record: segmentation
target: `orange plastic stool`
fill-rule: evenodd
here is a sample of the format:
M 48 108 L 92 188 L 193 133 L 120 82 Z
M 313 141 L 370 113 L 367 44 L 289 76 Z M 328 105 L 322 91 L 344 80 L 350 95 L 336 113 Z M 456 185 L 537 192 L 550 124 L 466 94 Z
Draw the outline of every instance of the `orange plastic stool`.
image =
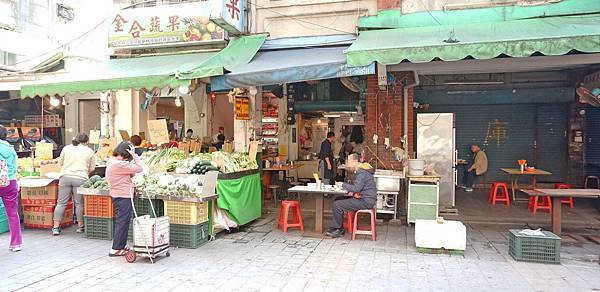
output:
M 347 232 L 351 235 L 353 234 L 353 220 L 355 213 L 356 212 L 350 211 L 349 211 L 345 213 L 346 217 L 346 221 L 343 223 L 343 227 L 346 228 Z
M 569 205 L 570 209 L 574 207 L 574 202 L 573 197 L 567 197 L 561 199 L 561 203 Z M 554 188 L 557 189 L 571 189 L 572 187 L 572 185 L 567 183 L 555 183 Z
M 354 213 L 352 239 L 354 241 L 357 234 L 371 235 L 373 241 L 376 241 L 376 210 L 374 207 L 373 209 L 369 209 L 359 210 Z M 360 213 L 370 214 L 370 228 L 369 230 L 365 229 L 359 229 L 358 226 L 358 217 Z
M 490 195 L 489 199 L 490 203 L 494 206 L 496 205 L 496 202 L 506 202 L 507 206 L 510 206 L 510 199 L 508 191 L 508 187 L 506 182 L 493 182 L 490 191 Z M 500 192 L 497 191 L 500 190 Z
M 283 233 L 287 233 L 288 228 L 295 228 L 299 227 L 302 233 L 304 230 L 303 219 L 302 215 L 299 201 L 287 200 L 281 201 L 279 212 L 277 229 L 283 229 Z M 290 208 L 292 211 L 292 223 L 289 222 L 289 214 Z

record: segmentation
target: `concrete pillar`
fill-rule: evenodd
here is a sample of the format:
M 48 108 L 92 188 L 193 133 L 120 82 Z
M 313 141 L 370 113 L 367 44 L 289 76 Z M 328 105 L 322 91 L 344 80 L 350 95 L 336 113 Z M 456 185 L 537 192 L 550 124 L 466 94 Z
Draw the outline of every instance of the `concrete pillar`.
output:
M 185 119 L 184 121 L 186 130 L 191 128 L 194 132 L 194 135 L 200 138 L 210 136 L 208 129 L 208 120 L 207 115 L 209 104 L 206 92 L 206 84 L 199 84 L 191 94 L 183 97 L 185 113 Z

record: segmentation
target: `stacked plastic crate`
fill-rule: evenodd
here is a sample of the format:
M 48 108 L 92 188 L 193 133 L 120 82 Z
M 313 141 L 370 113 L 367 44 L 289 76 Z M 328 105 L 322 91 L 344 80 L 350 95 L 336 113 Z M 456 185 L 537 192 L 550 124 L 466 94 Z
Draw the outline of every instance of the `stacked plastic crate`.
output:
M 170 245 L 175 247 L 186 248 L 197 248 L 207 242 L 209 238 L 208 221 L 209 217 L 208 202 L 189 202 L 164 200 L 165 211 L 165 215 L 170 218 Z
M 114 211 L 111 197 L 105 194 L 97 195 L 84 194 L 84 211 L 85 235 L 87 238 L 96 239 L 113 240 L 114 220 Z
M 0 202 L 0 234 L 4 233 L 9 231 L 8 219 L 6 214 L 4 205 L 3 204 L 1 199 Z
M 23 223 L 25 228 L 32 228 L 49 229 L 53 227 L 53 216 L 58 197 L 58 183 L 54 181 L 46 185 L 37 187 L 21 187 L 21 204 L 23 208 Z M 60 224 L 61 227 L 69 226 L 73 224 L 73 203 L 69 200 Z
M 150 204 L 150 200 L 146 198 L 134 198 L 134 206 L 138 216 L 149 215 L 153 218 L 155 218 L 154 213 L 152 209 L 153 206 L 155 212 L 158 217 L 164 216 L 164 203 L 162 200 L 152 199 L 152 208 Z M 135 212 L 132 216 L 131 222 L 129 228 L 128 241 L 133 241 L 133 221 L 135 216 Z

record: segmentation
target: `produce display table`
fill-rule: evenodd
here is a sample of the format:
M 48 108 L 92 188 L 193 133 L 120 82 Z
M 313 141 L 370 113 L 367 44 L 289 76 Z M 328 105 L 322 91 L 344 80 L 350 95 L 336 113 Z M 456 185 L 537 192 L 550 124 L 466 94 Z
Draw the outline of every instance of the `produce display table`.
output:
M 217 189 L 218 198 L 217 199 L 217 206 L 224 211 L 239 225 L 244 225 L 259 218 L 262 213 L 262 204 L 261 200 L 262 188 L 260 170 L 252 170 L 226 174 L 220 174 L 218 178 Z

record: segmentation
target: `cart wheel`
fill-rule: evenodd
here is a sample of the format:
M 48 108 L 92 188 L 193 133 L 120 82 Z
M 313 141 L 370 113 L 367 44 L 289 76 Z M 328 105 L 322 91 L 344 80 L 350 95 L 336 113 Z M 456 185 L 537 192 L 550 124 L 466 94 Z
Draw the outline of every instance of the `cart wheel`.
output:
M 168 257 L 170 257 L 171 253 L 170 255 L 170 252 L 166 252 L 165 256 Z
M 128 250 L 125 256 L 126 260 L 130 263 L 134 263 L 136 260 L 137 256 L 135 251 L 130 250 L 129 252 Z

